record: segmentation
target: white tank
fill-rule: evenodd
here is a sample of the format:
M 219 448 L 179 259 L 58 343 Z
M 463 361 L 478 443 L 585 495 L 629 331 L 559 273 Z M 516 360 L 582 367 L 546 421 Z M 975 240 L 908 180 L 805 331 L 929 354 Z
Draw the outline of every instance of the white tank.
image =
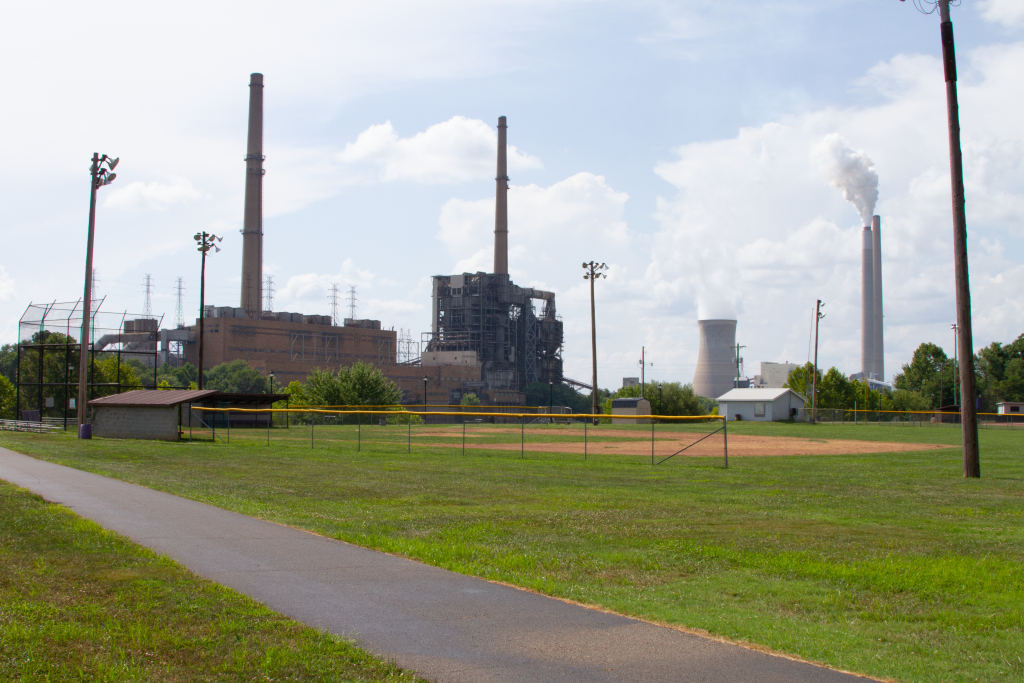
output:
M 735 368 L 736 320 L 716 319 L 698 321 L 699 335 L 699 349 L 697 366 L 693 382 L 694 392 L 700 396 L 715 399 L 732 389 L 735 376 Z

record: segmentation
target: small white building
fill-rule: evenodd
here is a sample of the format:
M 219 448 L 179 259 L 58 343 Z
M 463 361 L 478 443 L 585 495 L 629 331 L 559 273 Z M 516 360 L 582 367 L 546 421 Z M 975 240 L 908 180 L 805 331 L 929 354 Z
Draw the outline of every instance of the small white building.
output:
M 997 412 L 998 414 L 1017 415 L 1024 415 L 1024 402 L 1001 402 L 996 404 Z
M 719 412 L 726 420 L 773 421 L 793 419 L 805 404 L 805 398 L 787 388 L 741 388 L 732 390 L 718 398 Z

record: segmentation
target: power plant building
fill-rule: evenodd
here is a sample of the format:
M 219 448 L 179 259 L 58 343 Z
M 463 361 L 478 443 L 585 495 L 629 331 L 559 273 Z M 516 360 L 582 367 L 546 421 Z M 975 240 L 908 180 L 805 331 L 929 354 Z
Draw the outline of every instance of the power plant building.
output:
M 698 320 L 699 340 L 699 348 L 697 366 L 693 382 L 694 393 L 700 396 L 715 399 L 733 389 L 736 376 L 736 320 L 722 319 Z

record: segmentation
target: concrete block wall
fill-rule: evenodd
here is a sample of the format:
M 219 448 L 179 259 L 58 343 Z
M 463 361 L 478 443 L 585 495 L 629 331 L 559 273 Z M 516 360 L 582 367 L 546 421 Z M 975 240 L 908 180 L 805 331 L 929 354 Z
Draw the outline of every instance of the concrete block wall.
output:
M 141 406 L 109 405 L 93 405 L 92 431 L 95 436 L 105 438 L 165 440 L 170 441 L 179 440 L 178 421 L 178 406 L 145 407 Z

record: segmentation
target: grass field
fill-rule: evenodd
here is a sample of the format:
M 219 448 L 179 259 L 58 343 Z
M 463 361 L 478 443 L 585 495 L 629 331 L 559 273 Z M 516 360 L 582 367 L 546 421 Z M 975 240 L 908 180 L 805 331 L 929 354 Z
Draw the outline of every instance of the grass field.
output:
M 676 459 L 671 467 L 653 467 L 636 458 L 590 460 L 531 452 L 524 461 L 503 452 L 469 449 L 466 455 L 426 448 L 407 453 L 356 452 L 348 443 L 314 449 L 233 441 L 232 445 L 79 440 L 62 436 L 0 433 L 0 445 L 56 462 L 115 477 L 458 571 L 515 584 L 549 594 L 780 651 L 856 672 L 904 681 L 1017 681 L 1024 674 L 1024 431 L 982 431 L 982 480 L 962 480 L 958 430 L 946 427 L 757 424 L 730 425 L 730 434 L 948 444 L 950 449 L 854 455 L 732 458 L 727 471 L 717 457 Z
M 176 681 L 414 681 L 419 679 L 356 648 L 349 643 L 287 619 L 230 590 L 198 578 L 181 567 L 32 494 L 5 483 L 0 483 L 0 640 L 0 681 Z

